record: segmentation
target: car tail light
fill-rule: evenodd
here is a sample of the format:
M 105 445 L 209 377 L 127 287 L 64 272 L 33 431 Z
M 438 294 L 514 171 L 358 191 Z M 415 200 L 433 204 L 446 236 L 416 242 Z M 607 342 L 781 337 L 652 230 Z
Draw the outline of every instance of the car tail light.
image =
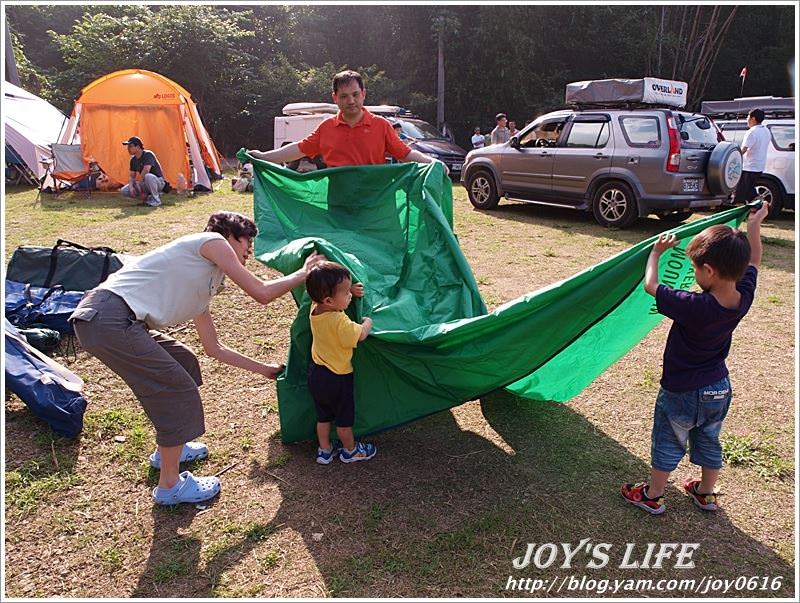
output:
M 669 146 L 669 151 L 666 166 L 666 171 L 671 172 L 678 172 L 680 164 L 680 135 L 675 123 L 674 117 L 670 116 L 667 119 Z

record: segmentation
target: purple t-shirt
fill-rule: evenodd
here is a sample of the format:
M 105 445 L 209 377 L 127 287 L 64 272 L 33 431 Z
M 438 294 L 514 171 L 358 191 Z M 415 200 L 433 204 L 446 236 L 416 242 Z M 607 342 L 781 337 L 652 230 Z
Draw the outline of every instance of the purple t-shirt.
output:
M 749 310 L 753 302 L 757 278 L 757 269 L 751 265 L 736 286 L 741 295 L 740 306 L 734 310 L 722 307 L 710 293 L 698 293 L 676 290 L 664 285 L 659 285 L 656 294 L 657 309 L 663 315 L 673 320 L 664 352 L 661 386 L 668 391 L 683 392 L 698 389 L 721 379 L 728 375 L 725 359 L 729 353 L 733 331 Z

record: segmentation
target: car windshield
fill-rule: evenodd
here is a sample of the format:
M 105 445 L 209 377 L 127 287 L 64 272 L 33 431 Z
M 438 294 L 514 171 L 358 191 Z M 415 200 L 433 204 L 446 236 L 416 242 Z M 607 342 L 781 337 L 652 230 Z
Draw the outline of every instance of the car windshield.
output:
M 418 140 L 431 139 L 437 139 L 441 140 L 445 138 L 431 124 L 421 121 L 398 120 L 402 127 L 403 133 L 410 137 Z
M 776 124 L 767 125 L 771 133 L 775 144 L 780 150 L 795 150 L 795 125 L 793 124 L 780 125 Z
M 702 115 L 694 115 L 682 114 L 678 120 L 680 131 L 688 133 L 689 137 L 686 142 L 715 146 L 718 141 L 716 132 L 708 118 Z

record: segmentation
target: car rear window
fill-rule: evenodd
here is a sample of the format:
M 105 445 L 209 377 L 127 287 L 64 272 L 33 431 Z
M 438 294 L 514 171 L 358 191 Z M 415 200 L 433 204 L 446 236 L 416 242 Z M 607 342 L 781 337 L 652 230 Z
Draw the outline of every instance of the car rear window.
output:
M 623 133 L 629 146 L 636 147 L 645 147 L 656 148 L 660 147 L 661 141 L 660 127 L 658 118 L 654 117 L 636 116 L 627 116 L 619 118 Z
M 795 151 L 795 124 L 789 124 L 784 125 L 778 124 L 772 124 L 767 126 L 771 132 L 773 141 L 776 147 L 780 150 L 791 151 Z
M 695 143 L 714 146 L 718 143 L 717 134 L 709 119 L 702 115 L 679 114 L 678 119 L 679 131 L 688 133 L 688 139 L 682 138 L 682 142 Z

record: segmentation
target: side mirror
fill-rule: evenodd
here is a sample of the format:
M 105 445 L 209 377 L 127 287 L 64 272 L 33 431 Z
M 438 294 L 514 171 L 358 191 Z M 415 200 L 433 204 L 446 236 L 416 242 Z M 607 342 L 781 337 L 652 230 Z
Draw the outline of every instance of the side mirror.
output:
M 684 131 L 681 131 L 680 134 L 682 140 L 689 140 L 690 137 L 688 132 Z
M 520 146 L 519 139 L 515 136 L 510 139 L 509 143 L 512 148 L 519 150 Z

